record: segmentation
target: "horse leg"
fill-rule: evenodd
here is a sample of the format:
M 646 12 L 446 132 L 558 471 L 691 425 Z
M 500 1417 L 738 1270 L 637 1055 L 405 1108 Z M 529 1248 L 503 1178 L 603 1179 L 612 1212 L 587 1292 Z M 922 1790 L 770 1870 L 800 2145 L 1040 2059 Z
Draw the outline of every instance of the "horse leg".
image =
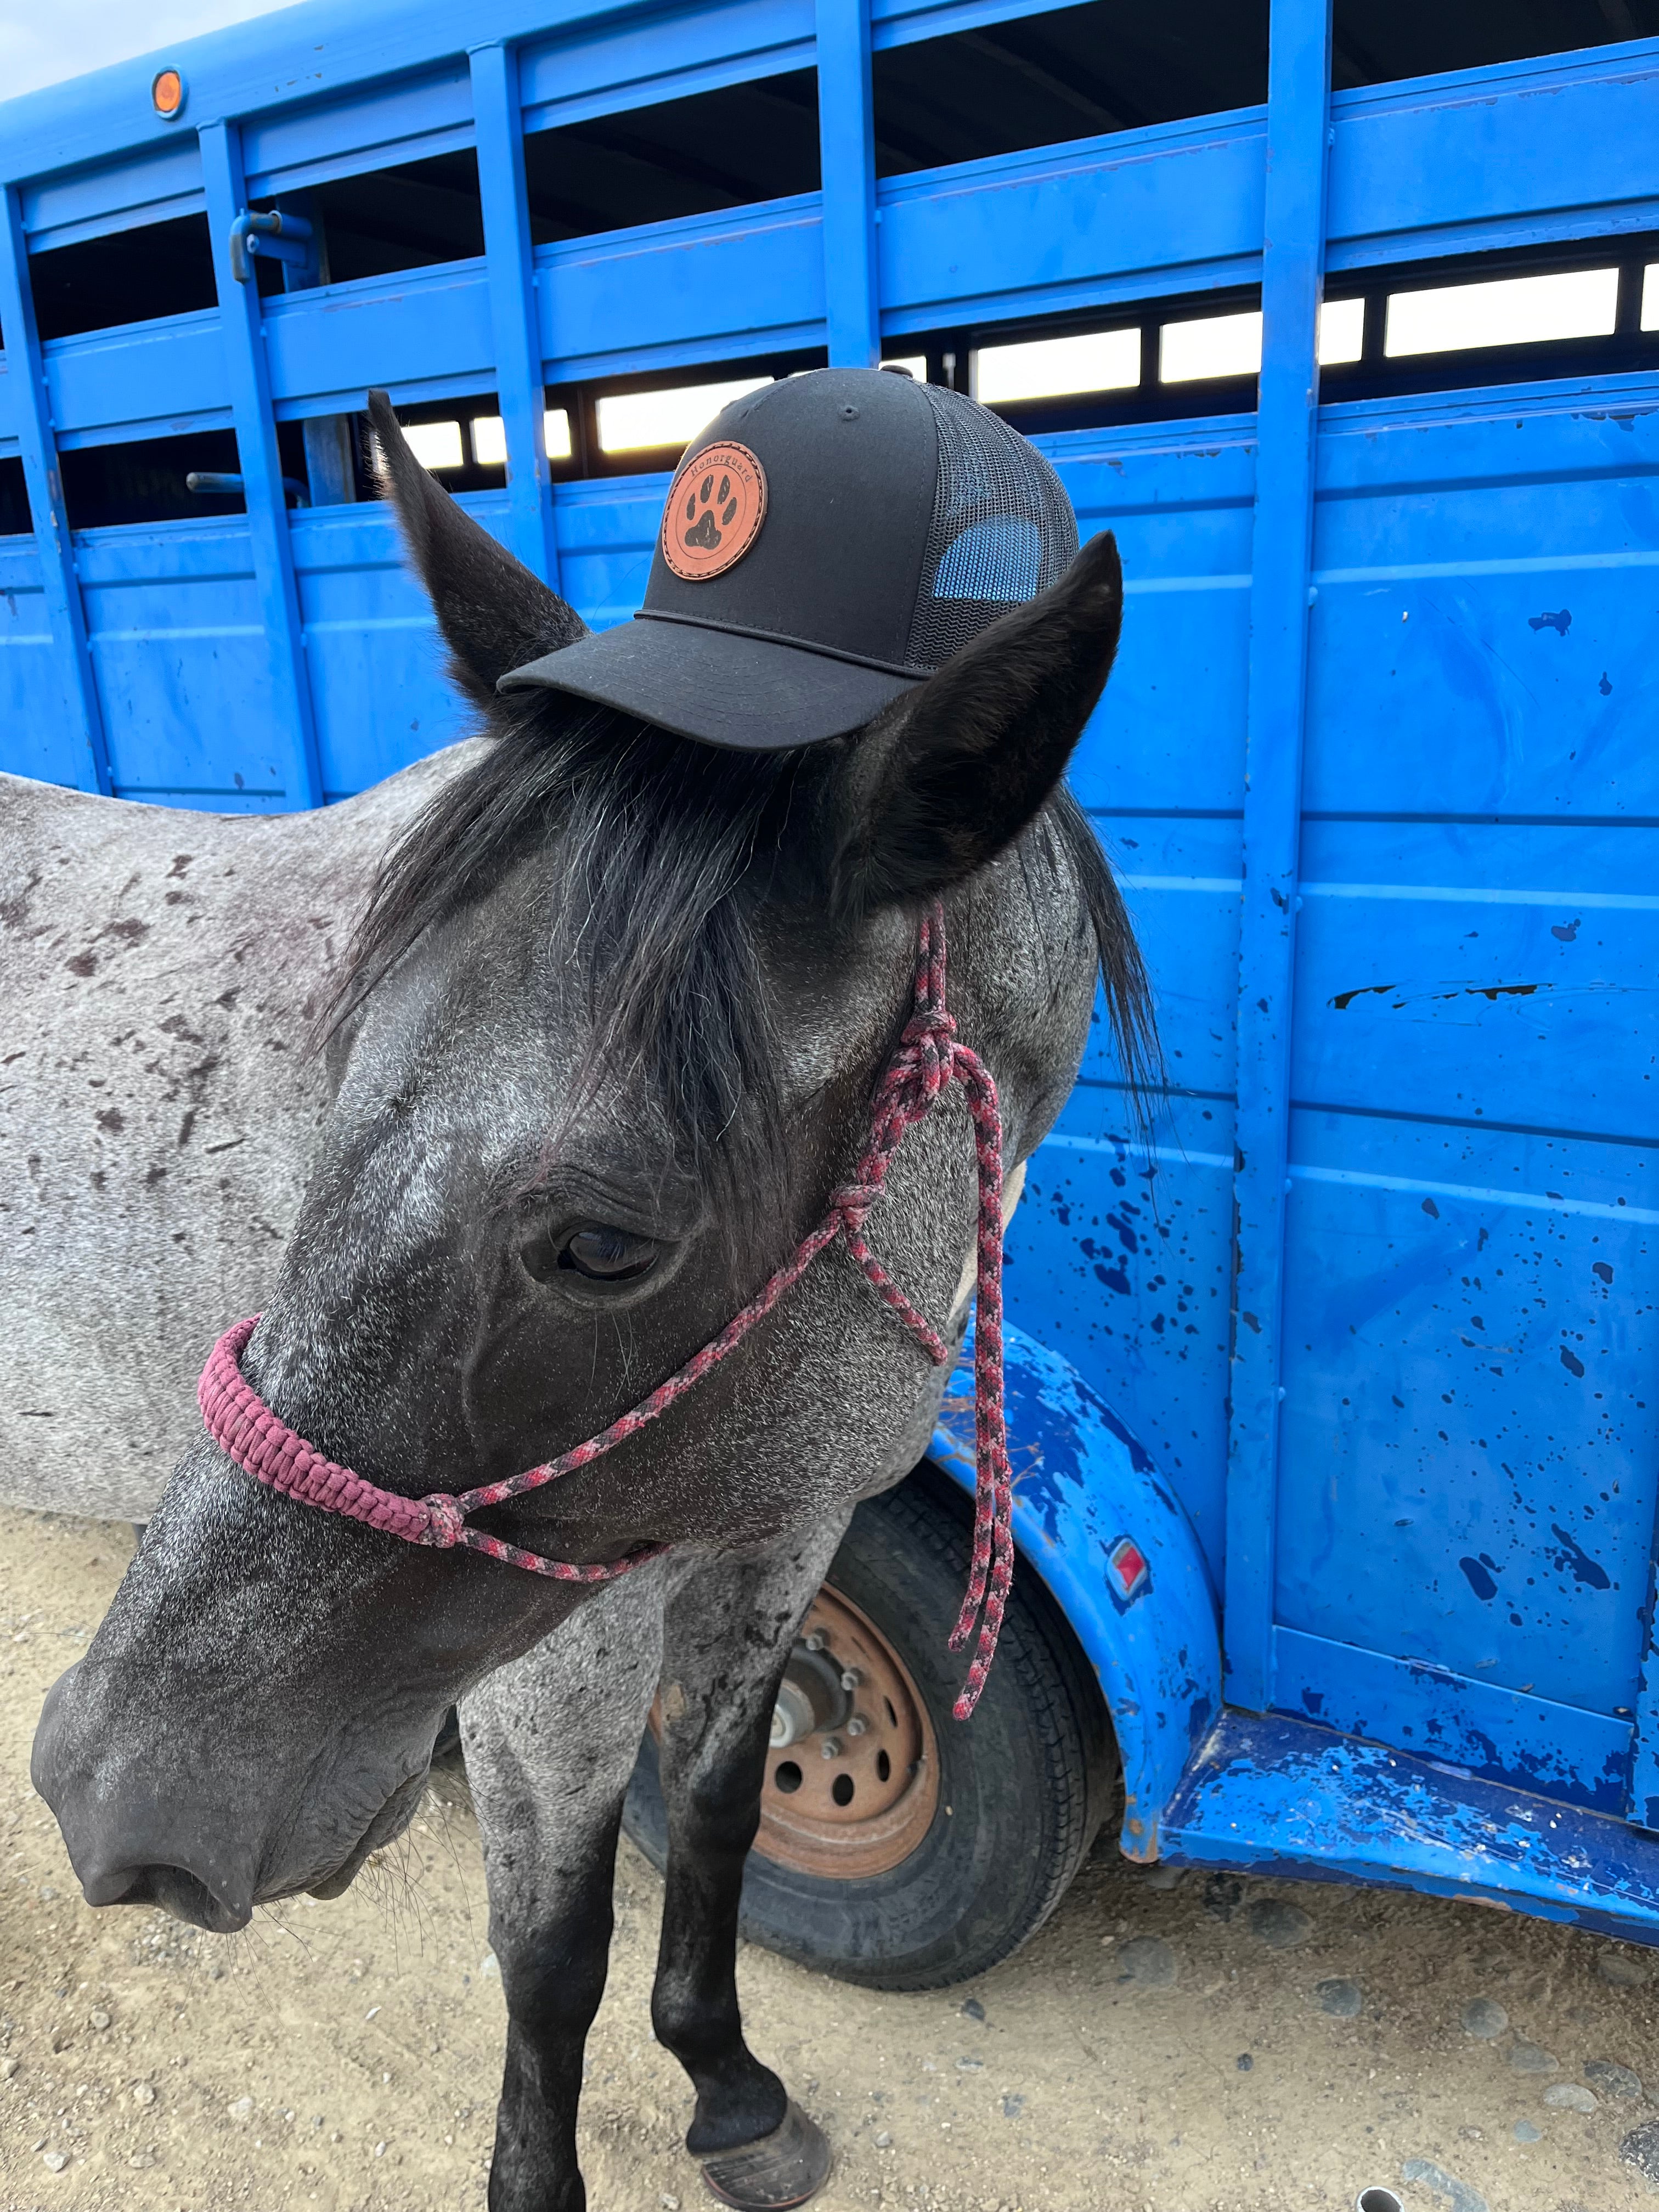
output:
M 612 1884 L 621 1809 L 659 1668 L 663 1595 L 660 1572 L 647 1568 L 591 1598 L 556 1635 L 491 1675 L 459 1708 L 467 1771 L 482 1834 L 490 1904 L 490 1940 L 500 1966 L 508 2014 L 507 2051 L 488 2201 L 491 2212 L 585 2212 L 586 2199 L 574 2142 L 584 2045 L 605 1987 L 613 1917 Z
M 781 1540 L 761 1554 L 717 1559 L 679 1586 L 665 1613 L 660 1771 L 667 1818 L 668 1852 L 661 1938 L 652 2008 L 656 2036 L 684 2064 L 697 2094 L 687 2143 L 714 2194 L 727 2203 L 756 2212 L 805 2203 L 828 2175 L 830 2151 L 817 2127 L 791 2102 L 779 2077 L 754 2057 L 744 2039 L 734 1972 L 743 1868 L 757 1829 L 772 1710 L 793 1639 L 845 1531 L 845 1516 L 830 1526 Z

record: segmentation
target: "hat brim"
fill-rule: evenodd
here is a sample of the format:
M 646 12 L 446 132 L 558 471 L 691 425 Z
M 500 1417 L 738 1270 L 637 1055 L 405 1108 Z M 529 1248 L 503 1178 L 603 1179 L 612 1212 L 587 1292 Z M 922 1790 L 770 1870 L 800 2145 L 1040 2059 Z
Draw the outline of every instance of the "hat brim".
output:
M 502 692 L 547 688 L 594 701 L 702 743 L 739 750 L 776 750 L 809 744 L 854 731 L 921 678 L 897 674 L 766 639 L 687 623 L 641 619 L 584 638 L 501 676 L 496 688 Z

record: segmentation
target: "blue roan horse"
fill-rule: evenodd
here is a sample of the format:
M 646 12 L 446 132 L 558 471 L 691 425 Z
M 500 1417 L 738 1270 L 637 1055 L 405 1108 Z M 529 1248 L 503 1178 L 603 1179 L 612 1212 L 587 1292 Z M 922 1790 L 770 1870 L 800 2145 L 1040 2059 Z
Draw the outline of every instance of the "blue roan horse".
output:
M 210 1930 L 239 1929 L 263 1899 L 336 1893 L 413 1815 L 442 1715 L 459 1700 L 510 2023 L 489 2201 L 501 2212 L 575 2212 L 586 2201 L 574 2143 L 583 2043 L 605 1981 L 617 1824 L 648 1709 L 659 1688 L 667 1888 L 653 2021 L 696 2087 L 689 2147 L 727 2203 L 762 2208 L 801 2202 L 828 2171 L 824 2140 L 743 2040 L 733 1975 L 740 1887 L 757 1823 L 769 1721 L 793 1638 L 859 1502 L 893 1489 L 927 1450 L 944 1379 L 837 1248 L 824 1255 L 732 1358 L 657 1423 L 582 1471 L 485 1519 L 495 1534 L 567 1561 L 607 1562 L 646 1542 L 668 1548 L 628 1577 L 591 1588 L 545 1580 L 466 1552 L 423 1549 L 270 1493 L 194 1426 L 193 1374 L 222 1326 L 262 1304 L 243 1371 L 293 1430 L 374 1483 L 415 1496 L 514 1474 L 602 1428 L 714 1335 L 815 1221 L 864 1145 L 872 1086 L 908 1013 L 919 919 L 939 897 L 949 921 L 951 1011 L 1000 1085 L 1011 1184 L 1074 1081 L 1102 963 L 1131 1059 L 1145 1018 L 1139 959 L 1106 866 L 1060 778 L 1113 660 L 1121 605 L 1115 546 L 1099 538 L 1044 596 L 1006 615 L 852 737 L 772 754 L 718 750 L 547 690 L 498 697 L 496 678 L 581 635 L 580 623 L 432 483 L 382 410 L 377 420 L 403 527 L 483 737 L 347 807 L 276 823 L 212 822 L 6 782 L 0 794 L 0 943 L 20 1045 L 8 1069 L 7 1361 L 0 1431 L 14 1499 L 149 1520 L 107 1619 L 47 1703 L 33 1766 L 92 1903 L 156 1902 Z M 976 1215 L 972 1128 L 951 1101 L 907 1139 L 867 1232 L 884 1263 L 954 1348 L 965 1331 Z M 985 1964 L 1027 1931 L 1060 1882 L 1001 1863 Z M 998 1674 L 963 1735 L 1001 1745 Z M 1090 1832 L 1077 1803 L 1060 1810 L 1067 1873 Z M 374 885 L 349 961 L 333 949 Z M 939 1979 L 923 1944 L 898 1979 Z

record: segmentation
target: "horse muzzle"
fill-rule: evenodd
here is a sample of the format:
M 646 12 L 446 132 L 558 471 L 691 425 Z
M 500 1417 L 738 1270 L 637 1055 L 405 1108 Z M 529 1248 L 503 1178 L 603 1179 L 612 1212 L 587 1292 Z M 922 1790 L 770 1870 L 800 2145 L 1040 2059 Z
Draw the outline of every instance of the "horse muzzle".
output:
M 234 1852 L 216 1850 L 204 1836 L 185 1838 L 189 1824 L 180 1808 L 152 1780 L 141 1784 L 124 1761 L 88 1756 L 76 1710 L 77 1662 L 48 1691 L 33 1747 L 30 1772 L 33 1787 L 57 1818 L 86 1900 L 95 1907 L 119 1903 L 158 1905 L 182 1921 L 215 1933 L 232 1933 L 248 1924 L 254 1901 L 252 1872 L 236 1865 Z

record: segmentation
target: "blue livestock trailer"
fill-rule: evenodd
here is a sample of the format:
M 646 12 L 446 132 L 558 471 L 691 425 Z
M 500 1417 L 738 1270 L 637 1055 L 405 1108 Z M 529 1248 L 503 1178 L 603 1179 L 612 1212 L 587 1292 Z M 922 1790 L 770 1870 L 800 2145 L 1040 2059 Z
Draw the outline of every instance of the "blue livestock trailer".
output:
M 1029 1631 L 1115 1741 L 1130 1856 L 1467 1895 L 1659 1943 L 1659 1672 L 1653 1581 L 1659 1474 L 1654 988 L 1659 935 L 1659 35 L 1655 0 L 1239 0 L 1146 10 L 1103 0 L 309 0 L 307 5 L 0 107 L 0 764 L 33 776 L 163 805 L 246 811 L 315 807 L 362 788 L 458 733 L 424 609 L 375 494 L 360 419 L 367 387 L 385 386 L 444 482 L 595 625 L 637 605 L 675 447 L 734 383 L 883 358 L 994 403 L 1054 460 L 1088 532 L 1115 529 L 1129 580 L 1123 651 L 1074 773 L 1132 899 L 1155 979 L 1169 1080 L 1150 1139 L 1139 1134 L 1103 1028 L 1010 1229 L 1011 1409 Z M 901 1617 L 884 1621 L 852 1557 L 786 1686 L 752 1901 L 758 1931 L 836 1964 L 811 1898 L 902 1895 L 951 1809 L 916 1778 L 956 1756 Z M 829 1793 L 800 1746 L 834 1741 L 839 1637 L 866 1639 L 912 1743 L 872 1826 Z M 933 1467 L 971 1484 L 971 1456 L 946 1419 Z

